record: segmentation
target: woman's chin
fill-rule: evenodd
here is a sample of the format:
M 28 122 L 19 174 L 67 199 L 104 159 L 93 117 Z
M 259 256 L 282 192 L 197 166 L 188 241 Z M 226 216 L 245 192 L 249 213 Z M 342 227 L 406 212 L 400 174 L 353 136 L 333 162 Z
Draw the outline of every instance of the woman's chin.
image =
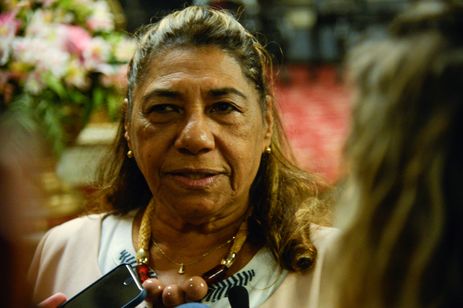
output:
M 156 203 L 160 204 L 159 208 L 165 207 L 173 210 L 174 214 L 180 217 L 190 217 L 197 220 L 208 221 L 218 215 L 221 216 L 225 214 L 225 209 L 231 207 L 232 202 L 225 192 L 230 188 L 222 186 L 219 190 L 217 186 L 210 190 L 186 190 L 181 187 L 172 187 L 164 186 L 158 193 L 153 195 L 159 197 Z
M 172 207 L 178 216 L 184 220 L 189 221 L 194 224 L 199 224 L 208 222 L 215 219 L 221 213 L 221 209 L 218 204 L 204 204 L 204 202 L 199 203 L 195 203 L 191 202 L 192 203 L 187 203 L 177 204 Z

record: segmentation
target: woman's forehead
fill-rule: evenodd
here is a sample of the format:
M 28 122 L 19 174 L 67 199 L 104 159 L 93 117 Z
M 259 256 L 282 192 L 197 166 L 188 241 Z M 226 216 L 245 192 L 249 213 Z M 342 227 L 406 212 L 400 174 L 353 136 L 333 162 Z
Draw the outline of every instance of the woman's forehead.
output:
M 246 78 L 238 61 L 233 57 L 219 48 L 214 46 L 206 46 L 202 47 L 187 47 L 175 48 L 169 51 L 165 51 L 153 57 L 149 63 L 145 73 L 139 85 L 138 94 L 142 96 L 156 88 L 173 89 L 178 88 L 180 91 L 183 86 L 199 85 L 208 89 L 233 88 L 240 92 L 255 92 L 254 85 L 248 78 Z
M 147 69 L 151 71 L 156 70 L 158 74 L 165 72 L 188 70 L 192 71 L 196 70 L 203 71 L 207 70 L 211 71 L 218 70 L 224 70 L 236 73 L 242 73 L 242 69 L 241 65 L 230 53 L 223 50 L 217 46 L 213 45 L 206 45 L 204 46 L 181 46 L 162 51 L 154 54 L 148 62 L 148 66 Z

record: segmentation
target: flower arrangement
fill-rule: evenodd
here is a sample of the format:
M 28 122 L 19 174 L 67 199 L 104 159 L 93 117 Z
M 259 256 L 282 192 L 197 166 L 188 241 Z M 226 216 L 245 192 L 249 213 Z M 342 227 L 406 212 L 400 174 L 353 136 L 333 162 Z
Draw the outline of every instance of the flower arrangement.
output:
M 115 30 L 115 20 L 107 2 L 102 0 L 30 0 L 28 1 L 7 1 L 1 4 L 0 25 L 0 96 L 1 110 L 18 110 L 25 124 L 42 130 L 46 138 L 50 141 L 55 153 L 59 154 L 85 124 L 96 110 L 104 111 L 112 121 L 117 118 L 125 88 L 127 63 L 132 55 L 135 43 L 125 33 Z

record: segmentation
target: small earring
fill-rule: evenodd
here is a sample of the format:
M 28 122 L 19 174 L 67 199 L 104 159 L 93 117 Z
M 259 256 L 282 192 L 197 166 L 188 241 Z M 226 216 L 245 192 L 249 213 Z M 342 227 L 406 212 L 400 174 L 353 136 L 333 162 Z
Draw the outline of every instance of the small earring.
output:
M 272 153 L 272 150 L 270 146 L 267 146 L 265 149 L 265 153 L 270 154 Z
M 128 150 L 127 153 L 127 157 L 129 158 L 133 158 L 134 154 L 133 156 L 133 151 L 132 150 Z

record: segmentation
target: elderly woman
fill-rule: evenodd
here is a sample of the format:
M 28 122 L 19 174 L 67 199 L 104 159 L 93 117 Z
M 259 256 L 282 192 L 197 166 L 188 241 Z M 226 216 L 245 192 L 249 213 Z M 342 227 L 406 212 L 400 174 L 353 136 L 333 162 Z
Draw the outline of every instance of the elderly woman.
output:
M 463 239 L 463 216 L 461 178 L 463 171 L 462 157 L 463 111 L 462 87 L 463 83 L 463 5 L 445 1 L 420 1 L 395 19 L 391 26 L 389 36 L 377 42 L 371 42 L 358 47 L 351 56 L 350 69 L 357 91 L 357 97 L 354 108 L 352 133 L 347 146 L 347 155 L 351 170 L 345 202 L 340 207 L 343 211 L 343 228 L 336 265 L 331 283 L 336 286 L 335 292 L 327 295 L 327 307 L 407 307 L 463 307 Z
M 272 90 L 271 61 L 261 44 L 232 17 L 225 12 L 194 6 L 168 15 L 157 23 L 144 28 L 139 36 L 139 45 L 130 64 L 128 93 L 113 156 L 103 174 L 106 213 L 79 218 L 51 230 L 41 242 L 34 259 L 31 275 L 35 287 L 34 298 L 39 301 L 58 291 L 71 296 L 120 263 L 132 261 L 154 306 L 173 306 L 190 301 L 200 301 L 213 307 L 228 307 L 227 291 L 237 284 L 249 290 L 250 307 L 317 307 L 324 244 L 331 233 L 330 229 L 321 227 L 329 210 L 318 194 L 323 186 L 312 176 L 297 168 L 289 157 L 289 150 L 275 106 Z

